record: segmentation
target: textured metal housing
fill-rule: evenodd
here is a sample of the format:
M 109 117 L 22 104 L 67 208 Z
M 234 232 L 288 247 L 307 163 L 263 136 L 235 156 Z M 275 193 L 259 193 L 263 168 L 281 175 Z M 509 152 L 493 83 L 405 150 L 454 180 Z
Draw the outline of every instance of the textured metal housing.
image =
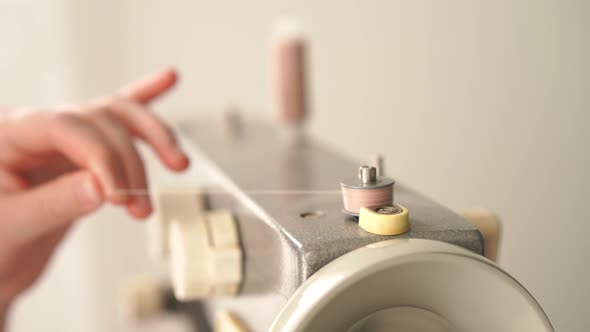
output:
M 220 126 L 213 125 L 211 121 L 182 123 L 181 130 L 189 140 L 191 147 L 203 159 L 195 161 L 217 176 L 218 184 L 226 194 L 215 193 L 208 195 L 209 207 L 213 209 L 230 208 L 234 213 L 239 226 L 245 261 L 244 281 L 241 297 L 207 301 L 204 307 L 210 313 L 221 306 L 240 314 L 253 331 L 266 331 L 277 313 L 292 294 L 309 276 L 337 257 L 368 244 L 394 238 L 424 238 L 456 244 L 479 254 L 483 254 L 483 240 L 479 231 L 457 214 L 403 185 L 396 185 L 395 194 L 396 200 L 410 211 L 410 231 L 400 236 L 381 236 L 368 233 L 359 228 L 356 219 L 342 213 L 342 198 L 339 191 L 340 181 L 351 177 L 358 169 L 360 163 L 344 157 L 330 149 L 309 140 L 282 139 L 280 133 L 273 127 L 260 122 L 245 122 L 239 135 L 230 135 Z

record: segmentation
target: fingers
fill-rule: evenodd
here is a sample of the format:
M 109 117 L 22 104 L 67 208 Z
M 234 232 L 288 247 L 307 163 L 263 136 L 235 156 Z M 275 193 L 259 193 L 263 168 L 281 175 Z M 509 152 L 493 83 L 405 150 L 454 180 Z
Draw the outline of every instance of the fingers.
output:
M 121 190 L 130 191 L 126 205 L 130 214 L 136 217 L 141 218 L 147 217 L 151 212 L 151 206 L 149 198 L 146 194 L 147 192 L 147 177 L 143 162 L 140 155 L 133 143 L 133 139 L 125 127 L 121 124 L 119 119 L 107 110 L 94 112 L 90 115 L 90 119 L 105 135 L 116 152 L 120 157 L 123 163 L 128 187 L 119 189 Z
M 69 158 L 79 165 L 85 166 L 92 171 L 98 178 L 102 185 L 107 198 L 114 204 L 122 204 L 127 202 L 127 194 L 120 189 L 128 188 L 128 183 L 126 175 L 124 163 L 116 148 L 110 144 L 111 141 L 107 134 L 98 129 L 83 119 L 73 114 L 62 113 L 57 115 L 56 119 L 50 128 L 50 136 L 56 146 Z
M 175 83 L 178 77 L 177 73 L 174 69 L 168 68 L 157 72 L 130 84 L 120 90 L 120 94 L 124 97 L 132 99 L 140 103 L 146 103 L 150 102 L 170 89 Z
M 0 219 L 15 227 L 8 227 L 4 231 L 19 232 L 11 238 L 29 238 L 50 232 L 63 227 L 82 216 L 94 211 L 103 203 L 104 199 L 98 184 L 92 173 L 86 170 L 82 170 L 67 174 L 44 184 L 26 191 L 6 196 L 0 201 Z
M 70 105 L 62 108 L 69 111 L 56 114 L 38 112 L 16 125 L 9 126 L 11 132 L 9 136 L 14 138 L 14 150 L 19 152 L 10 161 L 15 169 L 22 168 L 27 158 L 48 156 L 56 152 L 70 160 L 76 166 L 90 171 L 96 178 L 101 197 L 115 204 L 126 204 L 130 213 L 137 217 L 146 217 L 151 211 L 147 189 L 146 172 L 140 156 L 133 143 L 132 137 L 135 136 L 147 142 L 156 152 L 165 165 L 172 170 L 184 170 L 189 164 L 187 156 L 179 147 L 172 131 L 154 114 L 143 105 L 162 95 L 174 85 L 177 79 L 177 73 L 171 69 L 166 69 L 131 84 L 120 91 L 117 97 L 94 105 L 90 110 Z M 3 177 L 2 182 L 8 183 L 9 190 L 13 191 L 15 186 L 14 179 Z M 40 185 L 34 188 L 42 188 L 54 182 L 35 182 Z M 138 194 L 130 196 L 135 190 Z
M 133 144 L 132 134 L 144 139 L 155 149 L 163 162 L 172 170 L 184 170 L 188 165 L 188 157 L 179 149 L 173 134 L 162 121 L 138 103 L 127 99 L 117 99 L 90 110 L 80 110 L 76 113 L 48 113 L 38 112 L 14 119 L 6 128 L 6 136 L 12 138 L 11 146 L 13 151 L 18 151 L 7 166 L 13 169 L 19 169 L 33 157 L 50 156 L 52 152 L 59 152 L 76 166 L 89 169 L 95 174 L 106 198 L 114 204 L 126 204 L 131 214 L 142 219 L 151 213 L 149 198 L 146 194 L 147 184 L 144 166 L 140 156 Z M 43 182 L 48 178 L 33 183 L 37 184 Z
M 126 194 L 118 192 L 119 188 L 127 188 L 127 182 L 123 163 L 120 157 L 109 143 L 108 137 L 88 121 L 78 115 L 65 113 L 35 113 L 18 120 L 6 129 L 11 132 L 8 136 L 14 139 L 12 143 L 24 158 L 31 156 L 43 156 L 57 151 L 70 160 L 78 167 L 89 169 L 95 174 L 106 196 L 112 203 L 119 204 L 126 202 Z M 18 169 L 20 160 L 14 159 L 12 167 Z
M 177 171 L 186 169 L 189 163 L 188 158 L 178 145 L 173 131 L 160 119 L 153 113 L 148 110 L 144 106 L 130 100 L 121 99 L 111 101 L 109 105 L 111 109 L 128 129 L 134 135 L 148 143 L 154 150 L 165 165 L 171 169 Z

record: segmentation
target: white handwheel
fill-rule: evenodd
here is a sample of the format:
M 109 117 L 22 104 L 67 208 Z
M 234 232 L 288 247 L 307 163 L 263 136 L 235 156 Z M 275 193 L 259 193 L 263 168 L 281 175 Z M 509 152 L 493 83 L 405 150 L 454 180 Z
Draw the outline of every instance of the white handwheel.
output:
M 421 332 L 430 331 L 477 331 L 481 332 L 504 331 L 554 331 L 542 309 L 526 289 L 494 263 L 487 259 L 462 248 L 442 242 L 418 239 L 396 239 L 373 244 L 356 250 L 338 258 L 311 276 L 296 292 L 275 320 L 270 330 L 278 332 L 315 331 L 327 332 L 332 331 L 366 332 L 389 331 Z

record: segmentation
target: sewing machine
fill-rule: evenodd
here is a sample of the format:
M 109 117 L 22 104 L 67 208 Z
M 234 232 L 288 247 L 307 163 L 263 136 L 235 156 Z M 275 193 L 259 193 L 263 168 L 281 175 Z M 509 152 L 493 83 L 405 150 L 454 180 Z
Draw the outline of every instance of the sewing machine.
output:
M 183 186 L 157 188 L 152 194 L 156 209 L 155 217 L 151 222 L 151 253 L 157 258 L 169 260 L 169 282 L 166 286 L 156 283 L 140 283 L 130 290 L 128 310 L 136 320 L 154 318 L 166 311 L 182 312 L 190 317 L 198 331 L 421 331 L 553 331 L 551 324 L 541 308 L 525 288 L 493 262 L 498 240 L 498 224 L 492 214 L 480 213 L 458 214 L 401 184 L 386 183 L 394 189 L 393 196 L 387 196 L 386 209 L 374 209 L 370 218 L 348 207 L 344 181 L 355 176 L 357 169 L 366 162 L 350 160 L 306 136 L 301 125 L 305 116 L 303 41 L 290 29 L 281 29 L 281 40 L 274 48 L 275 83 L 280 126 L 265 120 L 246 118 L 234 110 L 209 119 L 188 118 L 177 123 L 182 138 L 204 183 L 188 178 Z M 395 213 L 402 213 L 404 224 L 393 232 L 382 232 Z M 354 188 L 366 188 L 363 182 Z M 360 170 L 373 170 L 367 165 Z
M 152 253 L 171 262 L 170 273 L 173 296 L 157 285 L 136 289 L 136 312 L 142 311 L 142 317 L 156 316 L 167 309 L 192 316 L 199 331 L 232 331 L 333 331 L 512 331 L 552 331 L 551 324 L 532 296 L 514 279 L 484 256 L 484 240 L 479 229 L 458 214 L 404 186 L 396 184 L 395 199 L 409 210 L 409 232 L 394 236 L 374 235 L 360 228 L 357 219 L 342 212 L 342 197 L 339 190 L 340 181 L 355 173 L 359 163 L 343 157 L 311 140 L 282 135 L 281 128 L 259 121 L 237 120 L 233 115 L 211 120 L 180 123 L 180 129 L 189 149 L 199 159 L 193 160 L 209 183 L 200 185 L 189 179 L 184 187 L 161 188 L 154 193 L 157 208 L 156 219 L 150 222 L 153 229 Z

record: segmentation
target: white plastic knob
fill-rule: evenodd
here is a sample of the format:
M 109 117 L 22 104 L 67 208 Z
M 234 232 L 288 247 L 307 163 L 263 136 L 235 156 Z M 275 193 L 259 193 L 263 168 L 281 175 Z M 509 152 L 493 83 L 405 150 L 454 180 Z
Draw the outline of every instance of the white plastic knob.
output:
M 242 253 L 240 248 L 237 227 L 231 211 L 205 211 L 205 198 L 202 191 L 195 188 L 178 188 L 156 189 L 152 194 L 155 209 L 154 218 L 150 224 L 150 254 L 157 257 L 164 257 L 170 254 L 170 271 L 173 290 L 177 299 L 182 301 L 199 299 L 215 296 L 230 296 L 236 294 L 242 279 Z
M 187 300 L 205 298 L 211 294 L 211 286 L 212 282 L 209 264 L 209 251 L 207 235 L 207 230 L 203 217 L 195 216 L 193 220 L 174 220 L 170 225 L 169 235 L 170 245 L 170 260 L 171 278 L 175 297 L 179 300 Z
M 148 224 L 148 247 L 149 256 L 159 259 L 166 257 L 169 253 L 169 226 L 173 220 L 186 220 L 198 215 L 205 209 L 205 201 L 201 190 L 195 187 L 191 188 L 172 187 L 167 189 L 158 188 L 154 188 L 151 195 L 154 207 L 154 215 Z
M 169 238 L 171 261 L 171 276 L 174 293 L 177 299 L 183 301 L 199 299 L 216 296 L 231 296 L 237 293 L 242 277 L 242 254 L 239 244 L 238 234 L 235 222 L 230 211 L 217 211 L 198 215 L 182 220 L 173 220 L 170 225 Z
M 498 259 L 498 254 L 500 247 L 501 232 L 502 228 L 500 219 L 496 214 L 489 210 L 481 208 L 462 210 L 458 211 L 458 213 L 471 223 L 478 228 L 482 235 L 484 240 L 484 256 L 496 263 Z
M 242 254 L 239 245 L 238 233 L 233 216 L 229 211 L 215 211 L 207 214 L 207 223 L 209 227 L 211 241 L 210 246 L 211 257 L 209 261 L 211 265 L 212 278 L 215 284 L 214 295 L 219 296 L 232 295 L 236 293 L 242 276 Z

